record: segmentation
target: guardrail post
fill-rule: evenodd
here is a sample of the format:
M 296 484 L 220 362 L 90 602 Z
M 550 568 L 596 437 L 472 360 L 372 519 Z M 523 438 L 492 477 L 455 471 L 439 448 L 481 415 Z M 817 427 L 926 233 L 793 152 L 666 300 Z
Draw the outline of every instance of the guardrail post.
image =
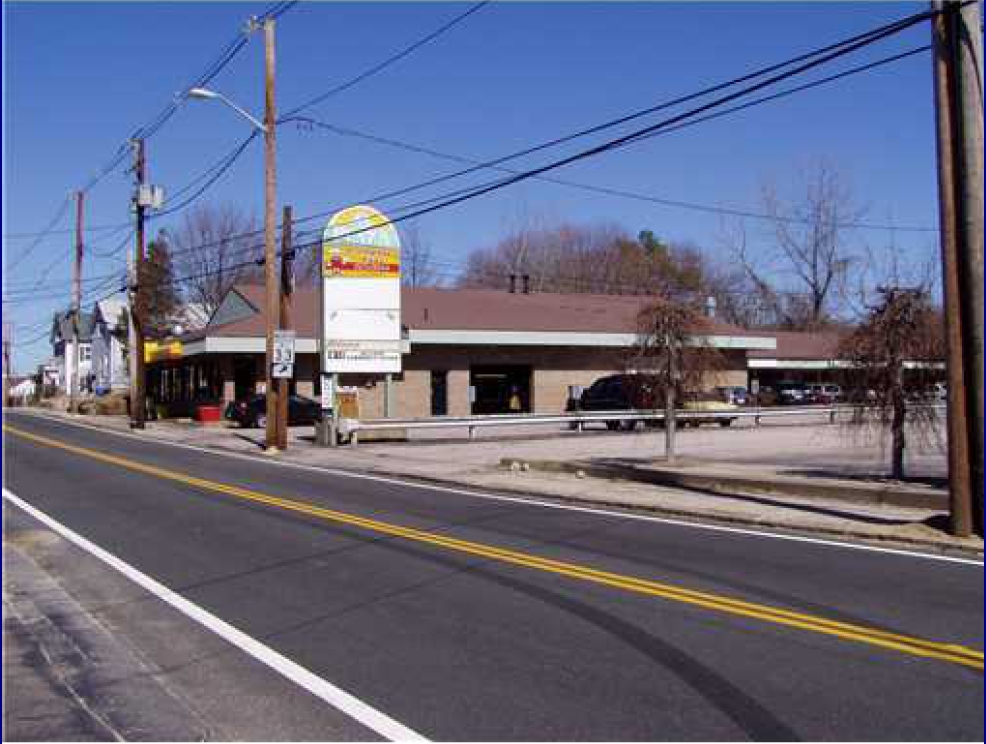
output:
M 353 430 L 350 434 L 350 443 L 351 447 L 355 448 L 358 444 L 358 430 Z
M 829 422 L 830 424 L 834 424 L 836 420 L 836 410 L 837 409 L 833 408 L 830 410 L 829 417 Z
M 468 430 L 468 438 L 472 441 L 475 437 L 475 427 L 469 425 Z
M 580 419 L 576 424 L 576 428 L 579 433 L 580 431 L 580 433 L 584 431 L 584 422 Z

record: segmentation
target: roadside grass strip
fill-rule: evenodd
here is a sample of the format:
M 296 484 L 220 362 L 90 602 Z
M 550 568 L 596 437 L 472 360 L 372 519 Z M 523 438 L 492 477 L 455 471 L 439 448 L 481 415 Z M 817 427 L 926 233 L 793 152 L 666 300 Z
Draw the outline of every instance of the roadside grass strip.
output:
M 469 541 L 338 511 L 233 485 L 187 475 L 126 458 L 100 452 L 4 425 L 4 431 L 24 439 L 156 477 L 264 505 L 415 542 L 602 585 L 638 594 L 656 597 L 727 614 L 749 618 L 900 652 L 905 654 L 949 662 L 982 671 L 984 663 L 983 652 L 962 645 L 932 641 L 822 617 L 645 579 L 600 570 L 578 564 L 554 560 L 529 553 Z

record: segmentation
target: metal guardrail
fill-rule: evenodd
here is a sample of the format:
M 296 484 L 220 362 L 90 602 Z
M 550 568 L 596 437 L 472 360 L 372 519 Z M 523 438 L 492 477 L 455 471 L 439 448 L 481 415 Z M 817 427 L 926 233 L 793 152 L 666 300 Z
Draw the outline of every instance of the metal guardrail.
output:
M 384 419 L 359 420 L 346 418 L 340 419 L 339 432 L 343 437 L 348 437 L 351 445 L 357 445 L 360 431 L 371 431 L 466 428 L 470 439 L 474 438 L 476 428 L 510 425 L 553 425 L 568 424 L 572 428 L 582 432 L 585 423 L 603 423 L 633 421 L 664 421 L 664 411 L 652 410 L 620 410 L 615 411 L 580 412 L 557 414 L 498 414 L 467 416 L 446 416 L 426 418 Z M 857 410 L 857 406 L 847 405 L 834 406 L 746 408 L 729 411 L 710 411 L 676 410 L 675 422 L 687 423 L 691 421 L 726 420 L 730 421 L 741 418 L 753 418 L 755 425 L 759 425 L 762 418 L 785 417 L 800 415 L 825 415 L 833 424 L 840 412 L 850 413 Z

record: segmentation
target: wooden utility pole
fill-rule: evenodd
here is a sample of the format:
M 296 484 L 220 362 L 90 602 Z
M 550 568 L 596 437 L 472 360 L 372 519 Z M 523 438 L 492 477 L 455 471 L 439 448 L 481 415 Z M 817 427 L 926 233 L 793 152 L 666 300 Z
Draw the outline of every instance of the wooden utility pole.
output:
M 134 197 L 135 215 L 135 251 L 129 297 L 130 303 L 130 354 L 131 428 L 145 429 L 146 407 L 144 341 L 141 313 L 146 304 L 147 288 L 140 285 L 145 273 L 143 267 L 145 256 L 145 208 L 142 203 L 140 191 L 146 184 L 146 162 L 145 143 L 142 138 L 134 141 L 136 193 Z M 141 299 L 145 300 L 142 306 Z
M 951 5 L 952 48 L 955 58 L 956 145 L 957 209 L 958 226 L 956 232 L 959 267 L 965 372 L 967 388 L 967 421 L 972 518 L 973 529 L 982 537 L 983 533 L 983 438 L 984 410 L 983 323 L 984 179 L 983 66 L 981 19 L 978 1 Z
M 72 320 L 72 344 L 71 375 L 68 375 L 69 391 L 69 410 L 73 413 L 78 413 L 79 397 L 81 385 L 80 363 L 81 359 L 80 349 L 79 328 L 81 317 L 81 282 L 83 255 L 83 226 L 84 192 L 78 190 L 75 195 L 76 201 L 75 257 L 73 269 Z M 68 358 L 66 354 L 66 370 L 69 370 Z
M 276 248 L 276 203 L 275 136 L 276 124 L 275 101 L 275 21 L 267 18 L 263 24 L 265 43 L 265 215 L 264 223 L 265 241 L 266 335 L 265 370 L 266 425 L 265 445 L 268 452 L 277 452 L 277 392 L 273 384 L 272 371 L 274 355 L 274 338 L 279 312 L 279 285 L 277 279 Z
M 983 135 L 982 100 L 973 88 L 977 69 L 981 82 L 982 62 L 977 3 L 971 3 L 960 9 L 959 4 L 935 0 L 931 8 L 937 12 L 932 21 L 941 244 L 947 349 L 949 466 L 951 531 L 958 536 L 968 536 L 974 528 L 982 535 L 983 463 L 982 331 L 983 253 Z M 978 140 L 978 153 L 970 151 Z
M 3 406 L 6 407 L 12 404 L 11 396 L 10 394 L 12 370 L 11 352 L 13 341 L 14 326 L 10 323 L 4 323 L 2 340 L 3 344 Z
M 281 330 L 292 330 L 292 300 L 294 276 L 294 252 L 292 240 L 292 206 L 284 206 L 282 220 L 279 326 Z M 287 449 L 288 439 L 290 380 L 286 378 L 280 378 L 277 382 L 277 447 L 282 450 Z

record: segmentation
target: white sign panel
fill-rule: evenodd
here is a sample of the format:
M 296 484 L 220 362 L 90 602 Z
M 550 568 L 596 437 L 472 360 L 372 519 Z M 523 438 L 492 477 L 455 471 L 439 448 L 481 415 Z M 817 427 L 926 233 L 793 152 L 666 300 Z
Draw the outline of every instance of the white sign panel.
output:
M 378 373 L 401 372 L 400 245 L 396 229 L 383 214 L 368 206 L 354 206 L 336 213 L 329 221 L 323 233 L 321 268 L 323 296 L 323 371 L 334 373 Z
M 276 378 L 294 378 L 295 347 L 296 335 L 294 330 L 275 330 L 274 335 L 273 355 L 271 377 Z
M 276 364 L 288 364 L 293 365 L 295 361 L 296 332 L 292 330 L 274 330 L 273 361 Z

